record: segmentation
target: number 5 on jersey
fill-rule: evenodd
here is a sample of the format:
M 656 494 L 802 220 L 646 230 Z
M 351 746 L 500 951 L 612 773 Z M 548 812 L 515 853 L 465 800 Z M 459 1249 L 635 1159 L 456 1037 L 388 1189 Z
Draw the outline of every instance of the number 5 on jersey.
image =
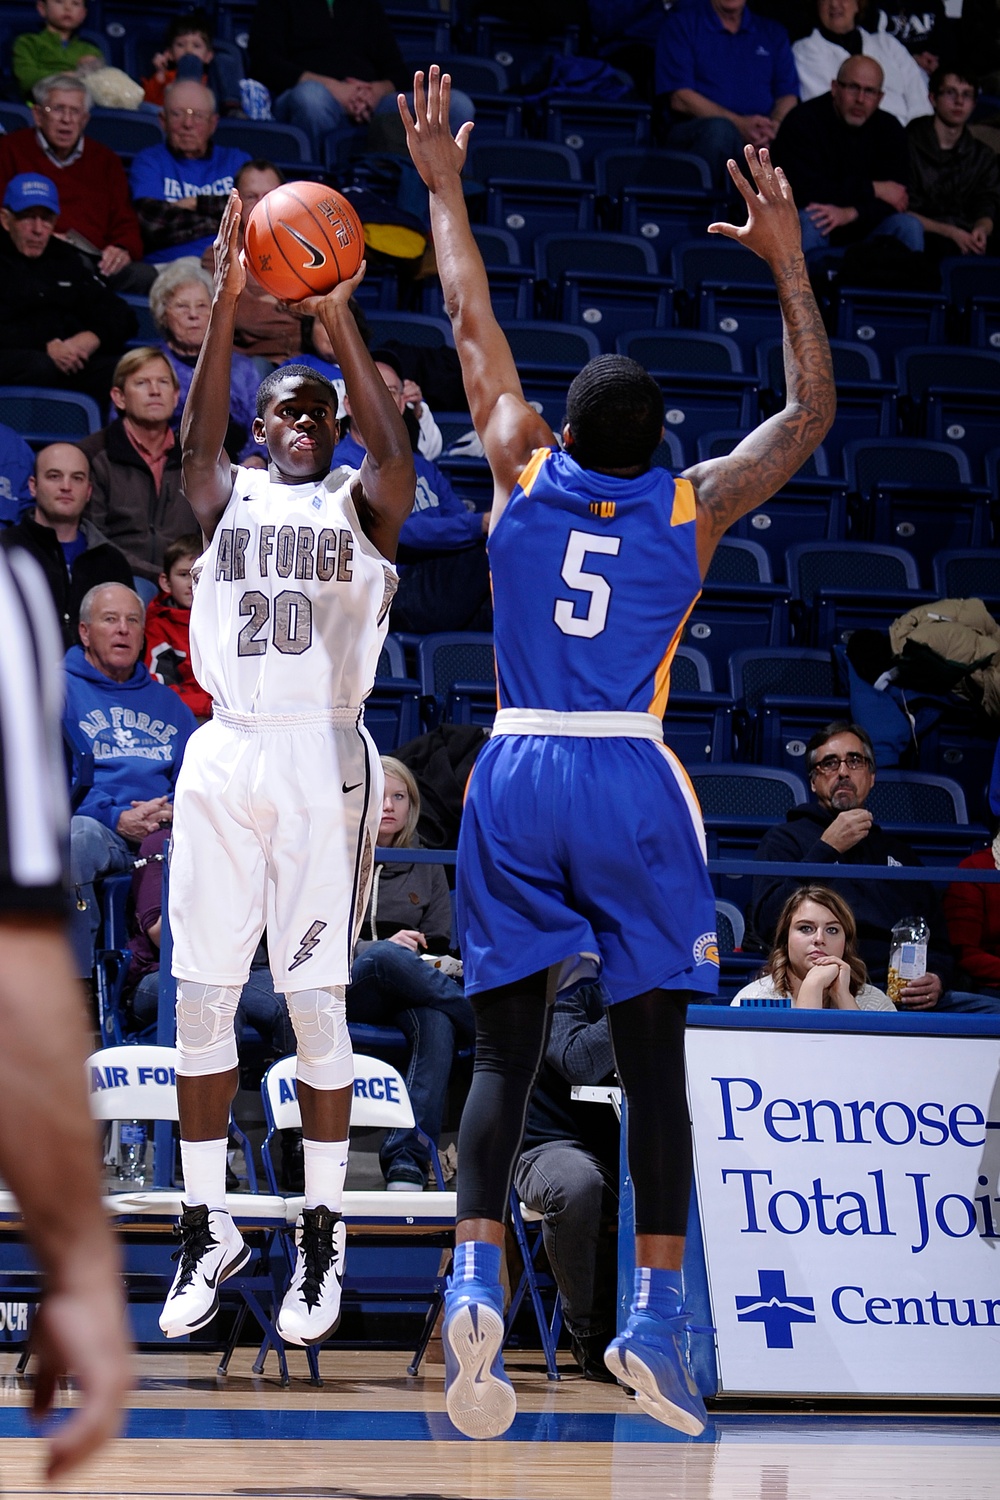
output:
M 574 530 L 569 535 L 560 575 L 570 588 L 590 595 L 586 615 L 577 615 L 575 602 L 560 598 L 555 601 L 554 620 L 559 629 L 565 634 L 589 639 L 599 635 L 606 627 L 612 592 L 611 586 L 601 574 L 586 571 L 584 565 L 588 552 L 614 556 L 618 556 L 622 538 L 610 536 L 599 536 Z

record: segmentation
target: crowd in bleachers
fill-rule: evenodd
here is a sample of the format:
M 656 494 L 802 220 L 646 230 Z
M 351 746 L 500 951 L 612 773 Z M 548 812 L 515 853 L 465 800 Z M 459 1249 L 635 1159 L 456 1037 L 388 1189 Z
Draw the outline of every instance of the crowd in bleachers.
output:
M 220 2 L 206 12 L 96 0 L 41 0 L 37 7 L 6 7 L 0 34 L 3 91 L 0 378 L 6 386 L 0 459 L 3 520 L 46 553 L 46 481 L 28 478 L 31 453 L 55 439 L 80 443 L 94 488 L 82 512 L 61 521 L 66 579 L 47 558 L 70 645 L 83 584 L 123 577 L 122 553 L 148 603 L 172 541 L 194 528 L 181 488 L 176 431 L 211 304 L 211 240 L 228 189 L 237 182 L 249 206 L 291 173 L 359 187 L 391 223 L 422 212 L 391 122 L 394 93 L 431 56 L 447 62 L 477 123 L 467 175 L 479 240 L 527 394 L 560 431 L 568 379 L 597 350 L 628 351 L 656 375 L 666 397 L 666 432 L 658 461 L 677 469 L 725 452 L 784 399 L 779 313 L 767 270 L 730 242 L 706 237 L 707 222 L 729 210 L 717 153 L 768 142 L 795 182 L 807 111 L 842 90 L 841 135 L 882 119 L 900 165 L 888 190 L 873 166 L 854 222 L 836 224 L 799 199 L 817 248 L 815 275 L 833 341 L 839 415 L 822 449 L 764 510 L 740 520 L 714 561 L 676 663 L 668 736 L 693 772 L 733 763 L 802 773 L 808 734 L 847 709 L 875 735 L 880 768 L 950 778 L 972 821 L 966 853 L 989 815 L 984 789 L 997 729 L 979 682 L 950 693 L 886 662 L 878 672 L 847 642 L 941 598 L 981 597 L 995 616 L 1000 603 L 1000 553 L 996 548 L 1000 396 L 1000 259 L 989 254 L 1000 190 L 995 131 L 997 39 L 974 3 L 956 18 L 928 0 L 860 12 L 855 0 L 788 3 L 705 0 L 623 4 L 441 9 L 431 0 L 391 8 L 366 30 L 348 5 L 331 36 L 325 9 Z M 375 235 L 357 316 L 407 414 L 422 466 L 393 625 L 398 638 L 375 692 L 371 715 L 387 752 L 435 718 L 488 723 L 491 685 L 471 671 L 444 693 L 417 663 L 418 634 L 490 628 L 483 545 L 492 486 L 463 399 L 431 254 L 405 260 Z M 297 358 L 338 375 L 321 333 L 253 284 L 240 304 L 228 446 L 234 462 L 261 463 L 251 432 L 255 384 L 273 366 Z M 852 261 L 849 242 L 890 219 L 917 222 L 928 250 Z M 102 108 L 94 79 L 115 69 L 143 84 L 133 110 Z M 343 462 L 357 461 L 364 439 L 356 430 L 344 439 Z M 875 87 L 851 82 L 860 64 L 875 69 Z M 315 113 L 317 87 L 339 120 Z M 935 171 L 947 179 L 935 208 Z

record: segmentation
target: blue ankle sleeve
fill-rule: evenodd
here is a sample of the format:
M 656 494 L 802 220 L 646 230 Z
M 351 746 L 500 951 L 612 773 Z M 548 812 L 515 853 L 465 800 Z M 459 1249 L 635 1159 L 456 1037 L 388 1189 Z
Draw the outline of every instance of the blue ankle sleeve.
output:
M 455 1250 L 451 1284 L 455 1286 L 464 1281 L 476 1280 L 490 1286 L 499 1285 L 501 1248 L 487 1242 L 469 1241 L 456 1245 Z
M 632 1312 L 649 1311 L 665 1317 L 674 1315 L 679 1311 L 683 1295 L 682 1272 L 636 1266 L 634 1273 L 634 1286 Z

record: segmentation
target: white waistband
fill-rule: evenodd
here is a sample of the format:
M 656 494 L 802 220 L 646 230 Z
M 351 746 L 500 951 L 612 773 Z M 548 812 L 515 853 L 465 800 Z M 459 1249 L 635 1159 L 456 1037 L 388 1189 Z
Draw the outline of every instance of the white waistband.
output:
M 353 729 L 363 722 L 363 709 L 359 707 L 344 707 L 299 714 L 243 714 L 213 705 L 213 719 L 226 726 L 245 732 L 290 732 L 328 726 L 340 729 Z
M 503 709 L 497 712 L 493 727 L 493 734 L 539 735 L 594 738 L 615 737 L 635 737 L 663 741 L 663 724 L 655 715 L 646 713 L 599 711 L 565 713 L 546 710 L 516 709 Z

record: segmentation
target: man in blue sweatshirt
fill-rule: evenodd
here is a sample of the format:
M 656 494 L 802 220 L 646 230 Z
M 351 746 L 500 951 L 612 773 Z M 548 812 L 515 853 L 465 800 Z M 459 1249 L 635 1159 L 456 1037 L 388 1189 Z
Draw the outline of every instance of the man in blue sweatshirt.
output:
M 412 512 L 401 529 L 397 558 L 400 583 L 391 607 L 390 629 L 420 633 L 492 629 L 488 562 L 485 543 L 491 514 L 469 511 L 439 467 L 416 450 L 413 456 L 416 473 L 416 489 Z M 351 419 L 350 431 L 343 435 L 333 454 L 332 465 L 359 468 L 367 450 L 365 440 L 345 394 L 344 410 Z M 402 414 L 406 405 L 401 367 L 392 351 L 374 350 L 371 356 Z
M 89 978 L 94 964 L 94 941 L 100 918 L 93 883 L 97 877 L 130 869 L 140 842 L 148 833 L 171 824 L 173 788 L 188 738 L 196 727 L 195 717 L 175 693 L 155 681 L 140 660 L 144 631 L 144 608 L 138 596 L 122 583 L 96 586 L 85 595 L 80 606 L 80 644 L 67 651 L 64 719 L 76 738 L 84 740 L 94 755 L 94 780 L 71 822 L 71 883 L 75 890 L 70 934 L 80 976 Z

